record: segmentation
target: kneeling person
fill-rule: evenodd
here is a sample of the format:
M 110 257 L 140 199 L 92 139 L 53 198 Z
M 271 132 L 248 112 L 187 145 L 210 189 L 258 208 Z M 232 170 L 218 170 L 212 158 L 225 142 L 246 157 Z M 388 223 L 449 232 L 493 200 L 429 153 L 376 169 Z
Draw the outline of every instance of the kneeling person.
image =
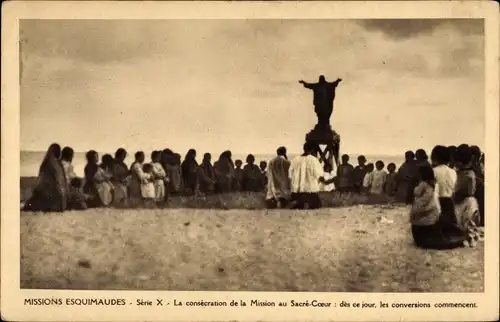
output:
M 295 209 L 316 209 L 321 208 L 321 201 L 319 197 L 320 183 L 325 182 L 323 175 L 323 168 L 320 162 L 314 155 L 316 151 L 315 147 L 309 143 L 306 142 L 303 147 L 304 151 L 303 155 L 297 157 L 291 162 L 289 174 L 291 182 L 292 201 L 296 204 L 292 207 Z

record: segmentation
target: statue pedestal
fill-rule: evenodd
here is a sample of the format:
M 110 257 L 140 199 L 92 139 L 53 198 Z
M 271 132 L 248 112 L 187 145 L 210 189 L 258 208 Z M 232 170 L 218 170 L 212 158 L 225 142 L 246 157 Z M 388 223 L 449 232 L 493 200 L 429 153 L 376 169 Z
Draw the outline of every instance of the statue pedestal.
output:
M 319 159 L 324 163 L 328 163 L 333 166 L 333 160 L 338 168 L 339 165 L 340 137 L 338 133 L 331 129 L 330 125 L 324 126 L 316 125 L 315 128 L 306 134 L 306 142 L 312 143 L 316 148 L 319 155 Z M 326 146 L 323 148 L 320 146 Z

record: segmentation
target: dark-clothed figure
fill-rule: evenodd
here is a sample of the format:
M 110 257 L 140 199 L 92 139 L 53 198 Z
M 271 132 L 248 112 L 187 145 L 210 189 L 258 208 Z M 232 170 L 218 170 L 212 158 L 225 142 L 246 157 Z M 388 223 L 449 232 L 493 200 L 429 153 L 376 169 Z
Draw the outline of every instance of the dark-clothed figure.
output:
M 194 149 L 190 149 L 186 155 L 184 160 L 181 165 L 182 171 L 182 178 L 184 183 L 185 193 L 188 195 L 192 195 L 197 191 L 198 187 L 198 164 L 196 161 L 196 152 Z
M 216 190 L 221 193 L 226 193 L 231 191 L 234 177 L 234 165 L 231 158 L 231 151 L 224 151 L 220 156 L 218 160 L 214 164 L 214 168 L 216 176 Z
M 363 190 L 363 184 L 366 173 L 367 175 L 366 163 L 367 161 L 365 156 L 362 155 L 358 157 L 358 164 L 354 169 L 352 174 L 353 182 L 353 190 L 358 193 L 361 193 Z
M 200 191 L 207 194 L 215 192 L 216 178 L 215 171 L 213 166 L 211 162 L 211 153 L 205 153 L 201 164 L 199 168 L 199 181 Z
M 248 155 L 246 160 L 247 162 L 243 169 L 243 186 L 245 191 L 250 191 L 257 192 L 261 190 L 261 172 L 258 166 L 254 164 L 256 158 L 252 154 Z
M 325 77 L 322 74 L 319 78 L 318 83 L 308 83 L 302 80 L 298 82 L 304 85 L 303 86 L 314 91 L 314 96 L 313 103 L 315 107 L 315 112 L 317 116 L 318 120 L 318 125 L 322 128 L 329 127 L 329 123 L 331 115 L 333 111 L 336 88 L 342 80 L 339 78 L 335 81 L 330 83 L 326 81 Z
M 476 179 L 476 189 L 475 196 L 477 200 L 479 209 L 479 213 L 478 226 L 484 227 L 484 205 L 485 201 L 484 178 L 484 171 L 483 167 L 481 163 L 482 154 L 480 148 L 477 146 L 471 146 L 472 158 L 472 170 L 474 171 Z
M 396 177 L 397 175 L 395 171 L 396 171 L 396 165 L 393 163 L 389 163 L 387 167 L 388 173 L 386 177 L 385 195 L 391 196 L 391 197 L 395 195 L 397 187 Z
M 413 201 L 413 194 L 418 178 L 418 170 L 415 159 L 415 154 L 411 151 L 407 151 L 405 154 L 405 161 L 400 167 L 397 173 L 397 184 L 396 199 L 401 202 L 405 202 L 407 204 L 411 204 Z
M 68 198 L 67 209 L 70 210 L 83 210 L 87 209 L 86 197 L 83 191 L 83 180 L 80 178 L 74 177 L 70 183 L 68 194 Z
M 342 163 L 337 167 L 336 189 L 340 192 L 344 193 L 352 191 L 353 181 L 353 176 L 354 168 L 349 162 L 349 156 L 345 154 L 341 156 Z
M 449 161 L 448 165 L 450 168 L 455 170 L 455 158 L 457 151 L 457 147 L 455 146 L 448 146 L 447 148 L 449 156 Z
M 67 186 L 66 178 L 63 167 L 60 161 L 61 151 L 61 147 L 57 144 L 53 143 L 49 148 L 39 169 L 38 181 L 36 187 L 34 188 L 32 197 L 27 201 L 24 207 L 24 210 L 31 211 L 54 212 L 62 212 L 66 209 L 67 201 Z
M 415 153 L 415 158 L 417 166 L 417 167 L 424 166 L 431 166 L 428 156 L 425 150 L 421 149 L 418 149 Z
M 476 177 L 472 167 L 473 157 L 473 150 L 468 146 L 459 146 L 457 152 L 455 162 L 457 169 L 457 180 L 454 191 L 453 197 L 453 201 L 455 205 L 455 213 L 457 217 L 457 222 L 459 227 L 467 239 L 467 244 L 470 246 L 474 246 L 479 236 L 476 223 L 478 222 L 480 216 L 478 203 L 475 197 L 477 187 L 476 182 Z
M 243 168 L 242 170 L 243 162 L 239 159 L 235 161 L 235 165 L 233 183 L 233 190 L 236 191 L 242 191 L 243 189 Z

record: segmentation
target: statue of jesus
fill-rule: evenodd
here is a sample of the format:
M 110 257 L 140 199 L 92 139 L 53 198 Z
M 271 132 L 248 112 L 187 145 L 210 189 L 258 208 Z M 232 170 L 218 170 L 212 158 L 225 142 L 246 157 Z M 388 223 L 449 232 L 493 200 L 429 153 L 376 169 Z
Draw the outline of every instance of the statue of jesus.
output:
M 333 111 L 333 106 L 335 95 L 336 88 L 343 79 L 338 78 L 335 82 L 327 82 L 324 76 L 320 75 L 318 83 L 308 83 L 302 80 L 298 81 L 306 88 L 313 90 L 314 94 L 314 98 L 313 103 L 315 107 L 315 112 L 317 116 L 318 120 L 318 126 L 323 129 L 326 128 L 330 129 L 330 118 Z

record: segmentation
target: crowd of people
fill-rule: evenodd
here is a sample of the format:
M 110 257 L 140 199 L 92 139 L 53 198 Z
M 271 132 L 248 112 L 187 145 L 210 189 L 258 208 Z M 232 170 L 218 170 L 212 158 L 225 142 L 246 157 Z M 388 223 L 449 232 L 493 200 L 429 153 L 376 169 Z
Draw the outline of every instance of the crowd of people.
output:
M 397 201 L 411 205 L 411 218 L 412 232 L 417 245 L 427 248 L 453 248 L 460 244 L 473 244 L 476 237 L 473 229 L 477 226 L 484 226 L 484 155 L 477 146 L 461 145 L 457 147 L 435 146 L 429 158 L 425 150 L 409 151 L 405 153 L 405 162 L 397 168 L 396 164 L 390 162 L 387 166 L 380 160 L 370 164 L 364 156 L 358 156 L 356 167 L 350 164 L 349 155 L 343 155 L 335 173 L 330 163 L 320 164 L 315 146 L 305 143 L 303 154 L 289 162 L 286 147 L 277 148 L 277 156 L 268 162 L 262 160 L 258 166 L 253 155 L 248 155 L 245 166 L 240 159 L 233 162 L 231 151 L 224 151 L 213 164 L 210 153 L 204 153 L 202 162 L 198 164 L 196 150 L 190 149 L 182 161 L 180 155 L 168 149 L 152 152 L 149 163 L 145 162 L 147 156 L 141 151 L 135 153 L 133 164 L 129 167 L 124 163 L 129 153 L 121 147 L 114 155 L 104 154 L 100 159 L 97 151 L 87 151 L 83 178 L 76 175 L 72 165 L 74 150 L 69 147 L 62 148 L 57 144 L 51 144 L 40 167 L 38 181 L 31 198 L 24 204 L 24 210 L 51 212 L 61 212 L 67 210 L 82 210 L 91 207 L 161 207 L 167 205 L 171 195 L 205 195 L 238 191 L 265 192 L 267 208 L 317 209 L 321 207 L 319 192 L 336 190 L 341 193 L 358 193 L 393 197 Z

